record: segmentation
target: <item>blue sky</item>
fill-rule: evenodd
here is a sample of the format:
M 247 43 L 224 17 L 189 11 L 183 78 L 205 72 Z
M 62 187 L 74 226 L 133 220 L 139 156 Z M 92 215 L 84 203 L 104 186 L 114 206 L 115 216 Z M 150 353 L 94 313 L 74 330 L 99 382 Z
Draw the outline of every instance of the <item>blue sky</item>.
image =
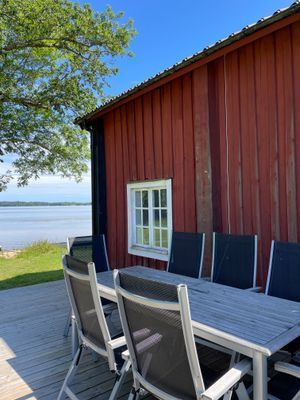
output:
M 113 0 L 109 2 L 96 0 L 80 1 L 80 3 L 90 3 L 95 10 L 102 10 L 106 4 L 110 4 L 114 11 L 125 11 L 125 18 L 132 17 L 138 33 L 130 46 L 135 55 L 133 58 L 120 58 L 114 62 L 119 68 L 119 75 L 110 79 L 111 87 L 106 89 L 106 94 L 115 95 L 137 84 L 185 57 L 190 55 L 242 28 L 248 24 L 255 22 L 262 17 L 268 16 L 278 9 L 289 6 L 293 1 L 277 0 L 221 0 L 217 1 L 195 0 L 148 0 Z M 17 188 L 15 184 L 11 184 L 6 192 L 0 194 L 0 200 L 12 200 L 69 201 L 90 201 L 90 176 L 85 176 L 82 183 L 77 184 L 67 179 L 62 179 L 56 176 L 46 176 L 24 188 Z M 10 164 L 6 162 L 1 168 L 2 170 Z

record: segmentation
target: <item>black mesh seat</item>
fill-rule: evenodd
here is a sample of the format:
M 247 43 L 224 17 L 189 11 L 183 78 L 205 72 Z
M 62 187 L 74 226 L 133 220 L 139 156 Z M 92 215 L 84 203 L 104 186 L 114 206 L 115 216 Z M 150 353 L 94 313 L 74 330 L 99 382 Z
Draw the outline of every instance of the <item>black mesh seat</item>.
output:
M 125 376 L 129 369 L 130 365 L 130 360 L 126 361 L 123 366 L 120 362 L 120 357 L 116 357 L 115 351 L 119 348 L 119 352 L 124 350 L 125 341 L 125 337 L 112 338 L 107 324 L 98 290 L 95 266 L 92 262 L 88 263 L 67 255 L 63 259 L 63 266 L 66 286 L 71 306 L 73 310 L 78 328 L 79 342 L 79 347 L 69 369 L 58 397 L 58 400 L 65 397 L 66 393 L 71 399 L 78 399 L 70 388 L 70 384 L 78 366 L 83 349 L 89 348 L 107 359 L 110 370 L 116 372 L 118 378 L 110 396 L 110 400 L 115 399 L 117 395 Z
M 234 235 L 218 233 L 213 233 L 213 248 L 212 263 L 211 280 L 216 283 L 224 284 L 225 285 L 242 289 L 247 289 L 255 286 L 256 280 L 257 248 L 257 235 Z
M 205 234 L 203 233 L 177 232 L 173 232 L 171 248 L 170 257 L 168 265 L 168 271 L 174 273 L 191 277 L 195 278 L 199 278 L 201 274 L 202 265 L 203 259 L 205 238 Z
M 218 398 L 222 397 L 228 389 L 223 387 L 217 378 L 224 377 L 223 371 L 215 371 L 208 367 L 202 369 L 201 358 L 199 363 L 192 327 L 188 302 L 187 287 L 183 285 L 176 286 L 134 276 L 124 271 L 115 271 L 115 284 L 120 314 L 128 348 L 132 362 L 132 369 L 134 377 L 134 390 L 131 395 L 136 395 L 143 388 L 162 400 L 180 399 L 189 400 L 200 398 L 200 394 L 210 396 L 206 390 L 213 390 L 211 384 L 217 382 L 224 390 Z M 235 371 L 243 370 L 240 376 L 234 380 L 232 387 L 250 369 L 251 364 L 247 359 L 240 364 L 234 364 Z M 228 370 L 228 359 L 224 369 Z

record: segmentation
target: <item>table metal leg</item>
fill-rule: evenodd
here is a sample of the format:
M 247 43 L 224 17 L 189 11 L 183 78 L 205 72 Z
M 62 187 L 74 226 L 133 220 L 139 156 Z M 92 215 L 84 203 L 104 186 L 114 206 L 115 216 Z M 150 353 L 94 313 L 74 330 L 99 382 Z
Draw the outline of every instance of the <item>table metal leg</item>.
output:
M 256 400 L 267 400 L 268 395 L 267 390 L 267 357 L 261 353 L 257 352 L 255 352 L 253 358 L 253 395 L 254 395 L 253 399 Z

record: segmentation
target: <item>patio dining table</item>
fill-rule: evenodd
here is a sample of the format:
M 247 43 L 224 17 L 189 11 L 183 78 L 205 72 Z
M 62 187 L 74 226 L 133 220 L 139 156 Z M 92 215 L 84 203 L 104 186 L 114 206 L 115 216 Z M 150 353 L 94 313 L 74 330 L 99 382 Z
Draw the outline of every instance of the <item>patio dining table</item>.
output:
M 267 400 L 267 358 L 289 343 L 300 335 L 300 303 L 285 300 L 261 294 L 209 282 L 205 280 L 192 278 L 163 271 L 140 266 L 126 267 L 126 272 L 135 276 L 172 284 L 187 284 L 193 329 L 195 336 L 209 341 L 250 357 L 253 361 L 253 395 L 255 400 Z M 117 301 L 112 271 L 98 273 L 98 288 L 101 296 L 115 302 Z

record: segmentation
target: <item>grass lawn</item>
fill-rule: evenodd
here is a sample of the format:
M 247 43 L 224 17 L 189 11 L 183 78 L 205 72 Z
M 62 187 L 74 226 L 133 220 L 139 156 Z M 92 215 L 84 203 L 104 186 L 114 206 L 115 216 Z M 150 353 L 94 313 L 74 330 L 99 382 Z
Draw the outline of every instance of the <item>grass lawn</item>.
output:
M 62 255 L 66 253 L 66 249 L 60 246 L 48 243 L 49 242 L 38 242 L 24 249 L 15 256 L 11 258 L 6 258 L 0 257 L 0 290 L 29 285 L 61 279 L 63 279 L 62 265 L 61 261 Z

